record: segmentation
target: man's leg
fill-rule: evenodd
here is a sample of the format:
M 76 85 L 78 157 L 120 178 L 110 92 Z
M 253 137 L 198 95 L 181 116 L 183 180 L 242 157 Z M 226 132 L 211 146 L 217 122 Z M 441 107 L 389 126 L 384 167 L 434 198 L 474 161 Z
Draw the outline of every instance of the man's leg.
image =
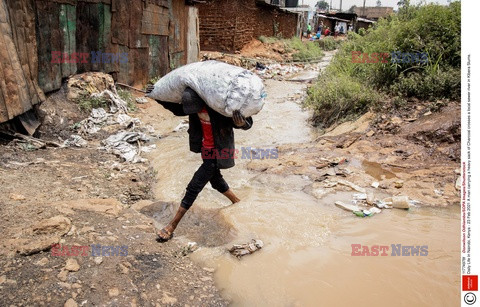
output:
M 229 187 L 228 185 L 221 174 L 220 170 L 217 167 L 211 179 L 210 180 L 212 187 L 227 197 L 232 203 L 236 203 L 240 201 L 240 200 L 233 192 Z
M 216 167 L 215 163 L 210 160 L 204 160 L 203 164 L 199 168 L 195 173 L 193 177 L 187 187 L 185 195 L 177 212 L 175 216 L 166 227 L 165 227 L 157 233 L 158 237 L 163 240 L 167 240 L 171 238 L 171 236 L 178 225 L 180 221 L 188 210 L 192 205 L 198 195 L 202 190 L 207 183 L 209 182 L 215 171 Z

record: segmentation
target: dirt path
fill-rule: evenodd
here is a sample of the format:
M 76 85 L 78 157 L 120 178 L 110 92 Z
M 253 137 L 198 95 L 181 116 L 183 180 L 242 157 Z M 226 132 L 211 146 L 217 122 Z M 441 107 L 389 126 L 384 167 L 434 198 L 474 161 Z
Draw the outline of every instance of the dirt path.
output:
M 230 207 L 224 197 L 208 187 L 202 194 L 179 228 L 173 240 L 165 244 L 155 242 L 154 228 L 163 225 L 174 213 L 188 181 L 200 162 L 198 155 L 188 152 L 187 132 L 181 128 L 182 119 L 174 117 L 153 101 L 140 105 L 135 115 L 162 136 L 155 151 L 149 154 L 150 164 L 125 164 L 113 155 L 97 150 L 100 139 L 92 138 L 86 148 L 45 149 L 29 151 L 13 145 L 0 147 L 0 220 L 0 305 L 90 306 L 97 305 L 166 306 L 204 305 L 213 306 L 258 304 L 267 301 L 281 305 L 312 305 L 321 301 L 328 305 L 338 303 L 339 291 L 346 286 L 353 289 L 345 304 L 355 304 L 353 299 L 373 290 L 368 285 L 378 281 L 368 279 L 370 270 L 378 270 L 380 281 L 399 275 L 374 296 L 375 302 L 383 302 L 409 290 L 413 302 L 421 301 L 421 291 L 437 291 L 439 302 L 453 301 L 450 289 L 459 268 L 451 256 L 458 251 L 443 248 L 457 245 L 458 193 L 455 187 L 458 164 L 455 160 L 458 143 L 456 131 L 459 108 L 453 103 L 438 113 L 431 114 L 420 108 L 408 113 L 381 117 L 369 113 L 355 122 L 344 124 L 320 137 L 308 123 L 310 114 L 300 108 L 306 86 L 313 72 L 300 73 L 295 82 L 266 80 L 269 97 L 265 109 L 256 117 L 253 130 L 236 132 L 238 148 L 278 149 L 278 159 L 240 159 L 234 169 L 225 172 L 225 177 L 242 199 L 238 205 Z M 336 200 L 350 202 L 356 192 L 351 187 L 359 187 L 380 197 L 402 194 L 419 201 L 423 205 L 407 212 L 392 210 L 373 217 L 369 222 L 334 207 Z M 350 256 L 350 244 L 427 244 L 431 252 L 428 258 L 403 258 L 400 265 L 389 259 L 379 264 L 375 259 L 363 259 L 360 271 Z M 258 253 L 238 262 L 225 251 L 233 243 L 244 243 L 252 238 L 264 239 L 265 247 Z M 111 257 L 108 249 L 102 258 L 92 254 L 93 245 L 128 249 L 128 255 Z M 363 286 L 337 276 L 338 271 L 355 272 L 358 279 L 371 280 Z M 65 246 L 70 255 L 54 256 L 50 248 L 54 244 Z M 72 254 L 71 246 L 90 246 L 86 256 Z M 444 272 L 433 276 L 432 259 L 440 259 Z M 437 284 L 427 281 L 413 290 L 411 278 L 419 280 L 443 280 Z M 66 122 L 62 137 L 72 123 Z M 379 188 L 371 188 L 372 182 L 378 182 Z M 189 242 L 196 242 L 192 251 Z

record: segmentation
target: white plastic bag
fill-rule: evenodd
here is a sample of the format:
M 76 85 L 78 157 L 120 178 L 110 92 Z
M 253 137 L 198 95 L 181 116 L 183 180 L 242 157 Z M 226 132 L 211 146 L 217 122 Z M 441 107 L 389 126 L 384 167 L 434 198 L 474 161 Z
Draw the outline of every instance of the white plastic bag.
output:
M 249 71 L 239 67 L 216 61 L 207 61 L 189 64 L 176 69 L 163 77 L 154 86 L 154 90 L 146 96 L 154 99 L 168 102 L 181 103 L 182 94 L 188 86 L 192 89 L 214 110 L 227 117 L 232 117 L 233 111 L 239 110 L 243 116 L 248 117 L 256 114 L 262 109 L 266 95 L 262 80 L 257 76 Z

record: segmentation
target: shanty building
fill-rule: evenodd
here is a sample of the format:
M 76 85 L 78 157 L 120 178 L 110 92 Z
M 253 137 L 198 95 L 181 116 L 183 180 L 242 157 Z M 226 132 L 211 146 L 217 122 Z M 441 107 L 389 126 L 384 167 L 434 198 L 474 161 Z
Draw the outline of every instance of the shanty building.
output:
M 35 105 L 45 100 L 45 93 L 58 90 L 61 86 L 63 80 L 74 74 L 90 71 L 99 71 L 111 74 L 116 81 L 132 85 L 144 85 L 150 78 L 162 76 L 177 67 L 198 60 L 199 52 L 198 24 L 198 11 L 193 0 L 0 0 L 0 76 L 0 125 L 19 116 L 21 121 L 28 121 L 31 115 L 27 112 Z
M 288 38 L 299 35 L 301 30 L 300 24 L 301 18 L 300 14 L 283 9 L 278 5 L 269 3 L 271 1 L 249 0 L 240 1 L 234 0 L 205 0 L 204 2 L 196 5 L 199 11 L 200 41 L 201 50 L 210 51 L 219 51 L 234 52 L 239 50 L 253 39 L 262 36 L 270 37 L 277 36 Z

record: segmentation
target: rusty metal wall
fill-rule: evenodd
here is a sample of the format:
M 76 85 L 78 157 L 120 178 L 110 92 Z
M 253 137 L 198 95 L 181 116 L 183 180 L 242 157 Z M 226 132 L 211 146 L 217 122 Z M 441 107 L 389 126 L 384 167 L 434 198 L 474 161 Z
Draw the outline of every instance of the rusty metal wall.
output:
M 136 86 L 142 86 L 154 77 L 163 76 L 171 70 L 184 64 L 195 56 L 188 57 L 188 27 L 189 9 L 184 0 L 0 0 L 0 77 L 0 124 L 31 109 L 33 105 L 45 100 L 44 93 L 59 89 L 64 79 L 74 74 L 89 71 L 99 71 L 112 74 L 117 81 Z M 94 58 L 105 53 L 112 54 L 117 59 L 95 62 Z M 68 54 L 68 61 L 58 61 L 58 54 Z M 89 54 L 88 60 L 77 57 L 82 54 Z M 126 61 L 119 61 L 119 55 L 126 55 Z
M 5 122 L 29 110 L 36 104 L 46 99 L 44 95 L 37 83 L 37 78 L 38 64 L 36 55 L 34 5 L 33 0 L 21 0 L 11 1 L 1 0 L 0 3 L 0 117 L 0 123 Z

